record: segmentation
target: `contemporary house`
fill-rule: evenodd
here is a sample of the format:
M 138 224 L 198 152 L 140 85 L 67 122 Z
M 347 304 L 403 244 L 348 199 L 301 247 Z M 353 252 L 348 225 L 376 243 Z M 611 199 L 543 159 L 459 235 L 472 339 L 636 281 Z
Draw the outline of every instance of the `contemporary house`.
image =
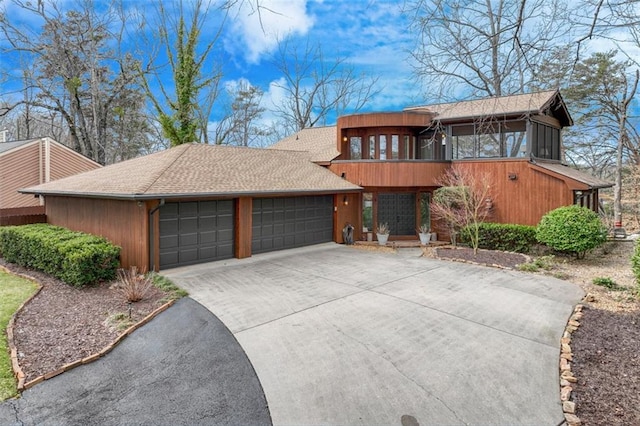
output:
M 407 108 L 401 112 L 360 114 L 339 117 L 336 126 L 319 129 L 306 129 L 275 144 L 272 149 L 308 150 L 313 161 L 326 166 L 335 174 L 363 188 L 363 197 L 344 214 L 344 219 L 356 226 L 355 239 L 362 239 L 380 223 L 387 223 L 391 229 L 391 239 L 415 238 L 416 228 L 425 222 L 443 235 L 447 232 L 443 226 L 430 218 L 429 205 L 431 196 L 444 172 L 453 165 L 470 170 L 475 174 L 485 173 L 490 177 L 493 196 L 488 202 L 492 211 L 491 219 L 495 222 L 536 225 L 543 215 L 554 208 L 575 203 L 597 210 L 599 189 L 613 185 L 562 164 L 562 129 L 574 123 L 558 90 L 536 93 Z
M 330 241 L 343 242 L 342 230 L 347 223 L 355 227 L 355 239 L 362 239 L 381 222 L 391 227 L 391 239 L 416 239 L 416 228 L 426 222 L 442 235 L 446 230 L 430 216 L 430 199 L 443 173 L 454 165 L 490 176 L 494 195 L 490 202 L 493 221 L 535 225 L 548 210 L 575 203 L 598 209 L 598 190 L 612 185 L 562 164 L 562 128 L 573 123 L 560 94 L 556 90 L 531 94 L 408 108 L 401 112 L 360 114 L 339 117 L 336 126 L 305 129 L 265 149 L 189 144 L 26 189 L 20 192 L 44 197 L 47 217 L 49 223 L 104 236 L 122 247 L 121 263 L 124 268 L 133 265 L 146 269 L 161 269 L 233 257 L 242 258 L 258 253 Z
M 31 194 L 19 194 L 18 189 L 44 183 L 101 167 L 101 165 L 63 145 L 47 137 L 34 139 L 18 141 L 0 142 L 0 216 L 3 217 L 44 212 L 43 200 Z

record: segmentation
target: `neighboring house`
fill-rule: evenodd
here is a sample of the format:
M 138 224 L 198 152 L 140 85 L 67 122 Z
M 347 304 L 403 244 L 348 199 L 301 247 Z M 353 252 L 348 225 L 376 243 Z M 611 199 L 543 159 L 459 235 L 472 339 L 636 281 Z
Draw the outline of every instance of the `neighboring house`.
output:
M 7 214 L 13 211 L 29 211 L 30 207 L 41 206 L 43 201 L 31 194 L 21 194 L 17 190 L 44 183 L 101 167 L 99 164 L 87 158 L 48 137 L 35 139 L 0 143 L 0 214 Z
M 576 203 L 597 210 L 599 201 L 598 190 L 613 185 L 562 164 L 562 128 L 574 124 L 558 90 L 537 93 L 408 108 L 401 112 L 359 114 L 340 117 L 335 127 L 305 129 L 275 144 L 272 149 L 306 150 L 318 164 L 326 165 L 335 174 L 364 188 L 362 198 L 341 214 L 338 224 L 342 226 L 348 222 L 356 226 L 355 239 L 363 238 L 363 231 L 375 229 L 380 222 L 390 225 L 392 239 L 415 238 L 417 226 L 426 222 L 442 233 L 447 233 L 442 224 L 431 220 L 429 209 L 431 196 L 444 172 L 454 164 L 477 173 L 489 173 L 493 197 L 488 202 L 493 222 L 536 225 L 544 214 L 555 208 Z
M 259 149 L 189 144 L 23 190 L 22 193 L 44 196 L 48 223 L 104 236 L 122 247 L 121 264 L 154 270 L 234 257 L 243 258 L 258 253 L 331 241 L 342 242 L 342 230 L 348 222 L 356 227 L 355 239 L 364 238 L 363 229 L 373 230 L 382 221 L 391 226 L 392 239 L 416 238 L 416 227 L 427 222 L 441 232 L 445 230 L 430 218 L 429 203 L 442 174 L 453 165 L 491 174 L 494 197 L 490 201 L 493 221 L 535 225 L 546 212 L 562 205 L 577 203 L 598 209 L 598 190 L 612 185 L 561 164 L 561 129 L 573 123 L 559 93 L 555 91 L 532 94 L 411 108 L 401 112 L 361 114 L 339 117 L 337 126 L 305 129 L 279 142 L 269 149 Z
M 337 240 L 341 227 L 336 224 L 336 217 L 343 208 L 342 199 L 358 200 L 361 188 L 335 175 L 325 168 L 311 162 L 308 153 L 197 144 L 186 144 L 171 149 L 23 190 L 26 193 L 44 196 L 48 223 L 103 236 L 122 247 L 121 261 L 122 267 L 137 266 L 144 269 L 161 269 L 235 257 L 244 258 L 252 254 Z

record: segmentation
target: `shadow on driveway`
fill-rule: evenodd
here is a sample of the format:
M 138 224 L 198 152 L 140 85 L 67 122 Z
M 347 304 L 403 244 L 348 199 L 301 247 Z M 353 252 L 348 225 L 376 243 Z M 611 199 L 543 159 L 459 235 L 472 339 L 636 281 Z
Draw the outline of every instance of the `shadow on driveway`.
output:
M 228 329 L 209 311 L 190 298 L 184 298 L 126 339 L 110 353 L 96 362 L 77 368 L 40 384 L 24 392 L 21 398 L 0 403 L 0 425 L 48 425 L 195 424 L 272 424 L 265 397 L 255 373 L 244 352 Z

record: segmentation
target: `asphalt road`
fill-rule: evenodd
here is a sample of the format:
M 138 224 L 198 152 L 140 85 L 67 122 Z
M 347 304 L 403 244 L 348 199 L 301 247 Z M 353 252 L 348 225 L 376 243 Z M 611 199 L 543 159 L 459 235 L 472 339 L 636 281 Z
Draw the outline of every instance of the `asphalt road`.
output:
M 0 403 L 0 425 L 211 425 L 215 424 L 270 425 L 271 419 L 263 391 L 252 366 L 233 335 L 213 314 L 192 299 L 184 298 L 126 339 L 111 352 L 96 362 L 82 366 L 46 381 L 24 392 L 21 398 Z

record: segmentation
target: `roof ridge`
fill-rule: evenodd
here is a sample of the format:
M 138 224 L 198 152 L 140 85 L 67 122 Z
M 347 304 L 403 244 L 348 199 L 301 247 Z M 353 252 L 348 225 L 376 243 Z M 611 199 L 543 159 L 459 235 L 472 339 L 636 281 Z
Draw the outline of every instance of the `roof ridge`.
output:
M 171 161 L 163 167 L 161 167 L 155 178 L 151 179 L 149 184 L 140 192 L 145 194 L 162 176 L 177 160 L 183 156 L 186 151 L 195 144 L 191 143 L 189 144 L 182 144 L 175 147 L 170 148 L 163 152 L 169 152 L 175 149 L 178 150 L 178 148 L 184 147 L 181 152 L 179 152 L 177 156 Z

